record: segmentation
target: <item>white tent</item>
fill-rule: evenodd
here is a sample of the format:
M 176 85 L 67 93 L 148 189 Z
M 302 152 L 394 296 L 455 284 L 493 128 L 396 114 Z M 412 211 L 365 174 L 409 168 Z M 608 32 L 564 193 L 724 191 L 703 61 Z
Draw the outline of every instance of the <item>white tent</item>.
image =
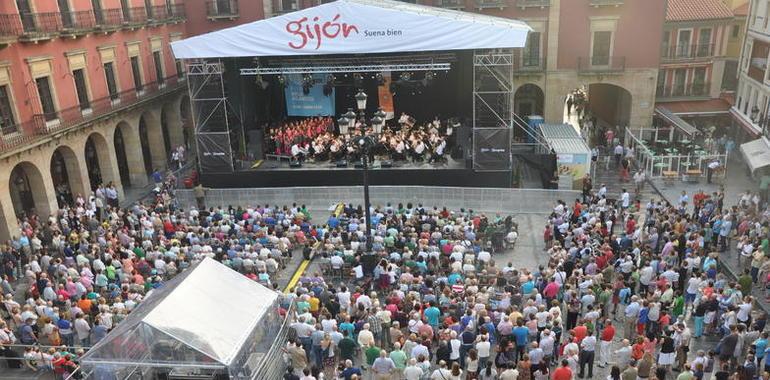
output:
M 530 27 L 521 21 L 389 0 L 340 0 L 310 8 L 190 38 L 171 43 L 176 59 L 227 57 L 280 56 L 305 55 L 382 53 L 506 48 L 523 47 Z
M 770 141 L 765 137 L 761 137 L 761 138 L 745 143 L 740 146 L 740 150 L 743 156 L 744 160 L 747 164 L 753 176 L 757 170 L 765 167 L 770 166 Z
M 210 258 L 206 258 L 180 274 L 148 295 L 146 299 L 81 359 L 83 364 L 100 372 L 115 373 L 114 377 L 100 376 L 96 378 L 120 378 L 119 373 L 137 368 L 203 368 L 224 373 L 236 373 L 257 367 L 252 358 L 261 351 L 263 355 L 270 347 L 283 321 L 277 313 L 279 295 L 275 292 Z

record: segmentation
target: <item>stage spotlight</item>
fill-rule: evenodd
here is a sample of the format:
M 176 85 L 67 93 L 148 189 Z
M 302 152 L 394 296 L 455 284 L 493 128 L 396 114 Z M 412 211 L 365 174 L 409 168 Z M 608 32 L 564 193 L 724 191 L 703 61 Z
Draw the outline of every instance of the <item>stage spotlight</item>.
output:
M 425 79 L 429 82 L 433 81 L 435 78 L 435 73 L 431 71 L 427 71 L 425 75 Z
M 363 87 L 363 78 L 362 74 L 358 73 L 356 73 L 353 75 L 354 85 L 356 87 Z
M 269 82 L 265 81 L 262 77 L 261 75 L 258 75 L 256 79 L 256 82 L 257 86 L 263 90 L 267 89 Z
M 333 86 L 336 80 L 335 76 L 332 74 L 328 74 L 326 78 L 327 84 L 331 86 Z
M 383 74 L 378 72 L 377 74 L 376 72 L 375 78 L 379 86 L 380 85 L 384 85 L 385 81 Z
M 407 81 L 411 80 L 411 78 L 412 74 L 409 72 L 403 72 L 402 74 L 401 72 L 400 79 L 403 81 Z
M 279 74 L 277 78 L 279 85 L 284 86 L 287 84 L 287 80 L 285 76 L 281 74 L 280 76 Z

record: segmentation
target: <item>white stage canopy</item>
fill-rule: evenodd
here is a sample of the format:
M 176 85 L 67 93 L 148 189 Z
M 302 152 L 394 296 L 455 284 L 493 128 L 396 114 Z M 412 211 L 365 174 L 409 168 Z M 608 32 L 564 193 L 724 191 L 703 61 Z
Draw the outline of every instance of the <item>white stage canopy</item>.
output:
M 192 59 L 196 58 L 351 54 L 513 48 L 524 46 L 530 27 L 521 21 L 407 3 L 391 0 L 340 0 L 271 18 L 197 36 L 171 43 L 176 59 Z

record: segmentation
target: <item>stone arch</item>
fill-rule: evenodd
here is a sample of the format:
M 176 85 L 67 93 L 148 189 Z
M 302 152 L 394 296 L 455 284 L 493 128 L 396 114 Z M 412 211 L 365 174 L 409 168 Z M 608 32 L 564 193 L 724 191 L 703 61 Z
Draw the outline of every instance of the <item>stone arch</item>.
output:
M 115 183 L 119 182 L 120 178 L 115 178 L 115 162 L 111 159 L 109 146 L 106 138 L 100 132 L 93 132 L 87 137 L 84 148 L 84 155 L 91 189 L 95 189 L 101 184 Z
M 61 207 L 72 202 L 78 193 L 86 197 L 89 193 L 88 189 L 83 186 L 84 182 L 81 173 L 82 173 L 78 156 L 72 148 L 66 145 L 61 145 L 54 150 L 49 160 L 49 169 L 59 207 Z
M 611 128 L 615 130 L 615 135 L 622 141 L 625 127 L 630 125 L 632 97 L 631 92 L 619 84 L 608 81 L 586 83 L 564 95 L 564 121 L 579 129 L 584 137 L 596 144 L 602 143 L 601 139 L 606 129 Z
M 163 146 L 166 153 L 166 158 L 167 162 L 170 161 L 170 154 L 172 149 L 171 134 L 170 130 L 172 127 L 169 114 L 166 110 L 167 107 L 165 105 L 161 108 L 160 121 L 161 129 Z
M 519 117 L 524 118 L 528 116 L 535 115 L 543 116 L 544 110 L 544 92 L 542 88 L 536 84 L 532 83 L 526 83 L 518 88 L 514 94 L 514 111 Z
M 162 127 L 158 115 L 152 111 L 145 111 L 139 118 L 139 135 L 144 162 L 144 166 L 148 176 L 156 169 L 162 169 L 166 167 L 167 159 L 166 160 L 167 153 L 163 141 L 163 136 Z
M 20 217 L 36 214 L 42 218 L 46 217 L 55 211 L 55 204 L 51 203 L 46 188 L 45 179 L 39 168 L 34 164 L 28 161 L 24 161 L 15 165 L 11 172 L 9 179 L 9 188 L 15 214 Z

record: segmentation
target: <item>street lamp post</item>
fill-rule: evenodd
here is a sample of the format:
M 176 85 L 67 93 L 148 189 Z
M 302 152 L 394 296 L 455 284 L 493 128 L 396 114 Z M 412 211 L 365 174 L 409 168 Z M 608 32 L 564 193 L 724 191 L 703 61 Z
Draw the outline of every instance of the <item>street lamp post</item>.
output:
M 371 253 L 372 245 L 372 228 L 371 223 L 370 200 L 369 187 L 368 168 L 369 164 L 368 159 L 369 151 L 371 144 L 371 139 L 366 134 L 366 126 L 363 122 L 358 142 L 361 152 L 361 160 L 363 168 L 364 205 L 365 209 L 366 243 L 367 251 Z M 362 118 L 363 118 L 366 107 L 366 104 L 368 96 L 363 90 L 359 90 L 355 97 L 357 107 Z

